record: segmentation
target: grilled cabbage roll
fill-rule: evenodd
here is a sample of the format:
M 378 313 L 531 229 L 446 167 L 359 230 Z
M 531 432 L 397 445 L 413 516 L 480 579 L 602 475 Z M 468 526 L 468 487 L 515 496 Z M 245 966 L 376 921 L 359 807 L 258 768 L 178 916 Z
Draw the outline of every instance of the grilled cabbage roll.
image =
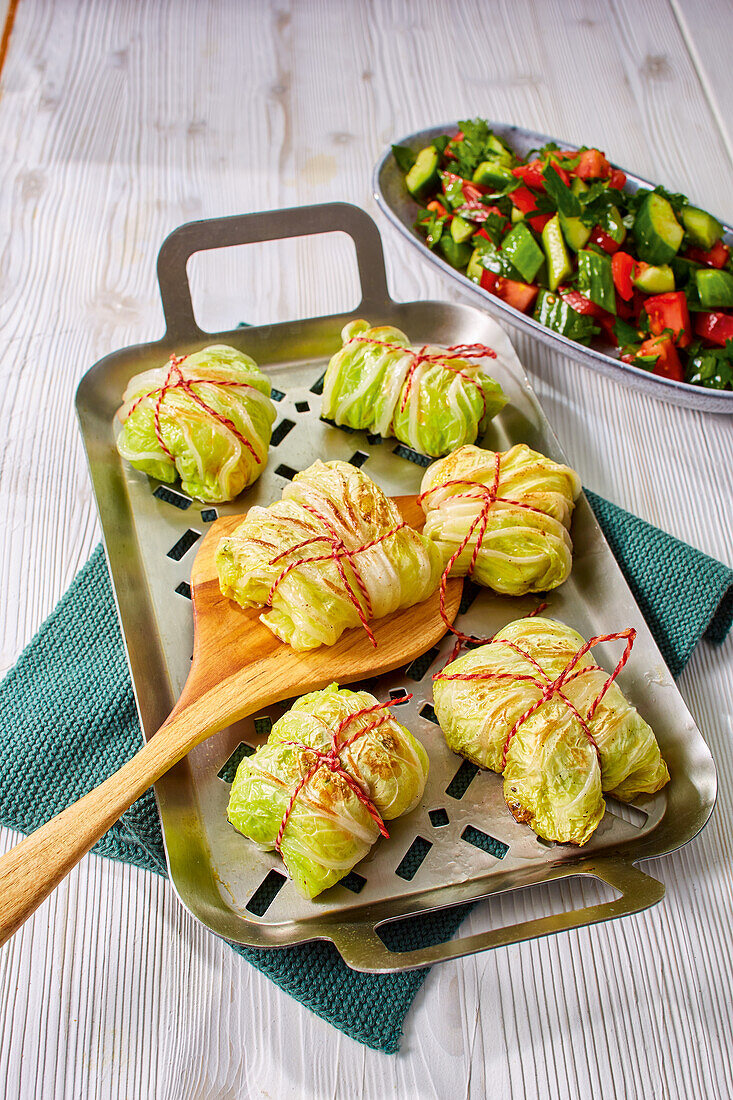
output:
M 179 475 L 184 491 L 203 502 L 216 503 L 231 500 L 254 482 L 265 468 L 275 411 L 270 395 L 270 382 L 250 357 L 227 345 L 211 345 L 203 350 L 140 373 L 128 383 L 118 415 L 123 425 L 116 444 L 120 455 L 145 474 L 171 484 Z
M 471 358 L 451 358 L 451 350 L 430 345 L 424 349 L 434 360 L 416 362 L 411 352 L 417 352 L 403 331 L 391 326 L 371 327 L 367 321 L 357 320 L 346 325 L 342 332 L 343 347 L 330 360 L 325 376 L 321 414 L 337 424 L 375 432 L 384 437 L 393 436 L 420 453 L 437 457 L 483 434 L 489 422 L 508 401 L 500 386 L 488 373 L 484 363 Z
M 335 643 L 344 630 L 423 601 L 438 587 L 441 571 L 440 555 L 434 544 L 404 523 L 396 505 L 362 472 L 345 461 L 317 462 L 295 476 L 283 491 L 282 500 L 265 508 L 253 506 L 232 534 L 221 539 L 215 558 L 222 592 L 245 608 L 270 606 L 260 620 L 280 639 L 299 651 Z
M 525 443 L 498 453 L 468 444 L 427 468 L 421 485 L 422 505 L 426 515 L 424 534 L 438 546 L 445 566 L 464 544 L 450 571 L 451 576 L 466 576 L 479 539 L 480 545 L 471 575 L 473 580 L 500 593 L 516 596 L 557 587 L 568 578 L 572 565 L 572 544 L 568 531 L 581 483 L 575 471 L 529 448 Z M 487 524 L 482 536 L 481 512 L 487 507 Z M 499 475 L 493 502 L 491 502 L 498 462 Z
M 274 725 L 264 746 L 240 763 L 232 786 L 227 815 L 234 827 L 265 850 L 273 850 L 283 825 L 279 849 L 288 872 L 300 891 L 310 899 L 342 879 L 368 852 L 380 834 L 379 826 L 347 780 L 324 762 L 313 771 L 319 759 L 311 749 L 333 757 L 333 738 L 337 734 L 339 764 L 370 802 L 384 822 L 410 812 L 421 800 L 428 773 L 428 757 L 422 745 L 411 733 L 384 710 L 373 710 L 378 701 L 366 691 L 354 692 L 331 684 L 327 689 L 302 696 Z M 349 715 L 371 710 L 350 720 L 337 732 Z M 310 779 L 295 793 L 300 783 L 311 773 Z M 379 717 L 380 725 L 368 730 Z
M 448 665 L 434 681 L 435 712 L 450 748 L 478 764 L 504 775 L 504 796 L 513 816 L 547 840 L 583 845 L 591 836 L 605 813 L 604 791 L 624 802 L 660 790 L 670 778 L 652 730 L 625 697 L 613 682 L 586 724 L 591 741 L 574 711 L 584 719 L 609 677 L 587 653 L 576 664 L 561 689 L 569 704 L 557 692 L 538 706 L 524 721 L 518 722 L 542 696 L 542 688 L 559 677 L 585 643 L 580 634 L 562 623 L 533 616 L 510 623 L 488 644 L 472 650 Z M 449 679 L 454 675 L 475 675 L 476 679 Z

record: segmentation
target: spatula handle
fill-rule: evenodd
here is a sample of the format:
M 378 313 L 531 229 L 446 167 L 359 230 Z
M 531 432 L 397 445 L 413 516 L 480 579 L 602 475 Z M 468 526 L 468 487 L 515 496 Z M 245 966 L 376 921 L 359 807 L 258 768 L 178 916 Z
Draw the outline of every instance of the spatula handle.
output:
M 186 739 L 187 717 L 185 713 L 179 717 L 170 719 L 131 760 L 99 786 L 65 809 L 0 858 L 0 945 L 6 942 L 98 840 L 103 836 L 127 808 L 166 771 L 185 755 L 194 742 Z

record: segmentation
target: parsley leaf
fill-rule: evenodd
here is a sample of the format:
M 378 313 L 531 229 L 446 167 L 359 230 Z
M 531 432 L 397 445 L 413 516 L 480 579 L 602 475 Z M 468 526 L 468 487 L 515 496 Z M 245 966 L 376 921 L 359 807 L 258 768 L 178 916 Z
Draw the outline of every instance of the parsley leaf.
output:
M 564 215 L 570 217 L 579 217 L 582 211 L 579 199 L 564 182 L 554 166 L 548 162 L 543 172 L 546 191 L 554 201 L 558 210 Z
M 416 156 L 412 150 L 405 146 L 392 145 L 392 151 L 398 166 L 402 172 L 406 174 L 413 166 L 416 160 Z

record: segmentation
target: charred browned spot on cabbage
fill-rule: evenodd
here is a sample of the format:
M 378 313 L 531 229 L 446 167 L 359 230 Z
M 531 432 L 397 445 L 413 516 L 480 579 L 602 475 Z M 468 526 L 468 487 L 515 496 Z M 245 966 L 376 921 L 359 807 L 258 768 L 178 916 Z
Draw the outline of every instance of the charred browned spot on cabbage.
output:
M 510 802 L 507 798 L 507 806 L 517 822 L 521 824 L 531 824 L 533 817 L 532 813 L 526 808 L 515 802 Z

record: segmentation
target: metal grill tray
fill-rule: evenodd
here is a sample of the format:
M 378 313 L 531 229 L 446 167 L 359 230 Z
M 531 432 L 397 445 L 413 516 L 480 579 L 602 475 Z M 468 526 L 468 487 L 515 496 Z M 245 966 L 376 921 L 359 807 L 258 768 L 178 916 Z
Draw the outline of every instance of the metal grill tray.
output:
M 488 312 L 588 367 L 662 400 L 707 412 L 733 414 L 733 391 L 721 391 L 661 377 L 620 360 L 618 350 L 606 345 L 587 347 L 557 333 L 478 286 L 462 272 L 453 267 L 436 251 L 431 250 L 414 227 L 418 205 L 406 189 L 403 173 L 398 168 L 390 147 L 385 151 L 374 169 L 373 186 L 375 197 L 383 212 L 396 229 L 431 262 L 435 264 Z M 511 125 L 490 121 L 488 125 L 522 157 L 554 140 L 562 147 L 572 147 L 572 143 Z M 454 122 L 411 134 L 395 143 L 406 146 L 416 152 L 428 145 L 439 135 L 458 131 Z M 627 171 L 627 191 L 634 192 L 640 188 L 653 188 L 657 185 Z M 733 227 L 724 224 L 723 242 L 733 246 Z
M 320 380 L 329 358 L 340 345 L 341 326 L 357 316 L 403 328 L 416 343 L 487 343 L 499 352 L 494 373 L 511 400 L 482 442 L 499 450 L 521 441 L 561 461 L 565 459 L 505 333 L 478 308 L 441 302 L 395 303 L 388 294 L 380 236 L 370 217 L 351 205 L 327 205 L 187 224 L 171 234 L 160 251 L 158 272 L 168 332 L 161 341 L 117 351 L 96 363 L 79 385 L 77 403 L 142 725 L 148 739 L 164 721 L 185 681 L 192 653 L 192 620 L 188 586 L 191 562 L 209 521 L 278 499 L 288 478 L 318 458 L 347 460 L 359 465 L 391 495 L 417 492 L 427 460 L 394 441 L 331 426 L 319 419 Z M 300 897 L 274 853 L 261 853 L 225 821 L 229 782 L 237 758 L 255 749 L 286 705 L 280 704 L 209 739 L 159 781 L 156 790 L 172 883 L 185 907 L 209 928 L 230 940 L 263 948 L 320 939 L 332 940 L 350 967 L 380 973 L 410 968 L 638 911 L 662 899 L 664 887 L 634 866 L 636 860 L 669 852 L 690 840 L 707 821 L 715 801 L 716 779 L 712 758 L 669 673 L 584 497 L 580 499 L 573 519 L 574 565 L 570 580 L 549 596 L 548 613 L 589 636 L 633 625 L 639 632 L 632 659 L 619 678 L 620 686 L 654 728 L 673 777 L 664 792 L 638 803 L 638 814 L 611 804 L 592 841 L 582 849 L 546 844 L 513 819 L 504 802 L 500 776 L 475 769 L 448 750 L 431 708 L 431 677 L 450 652 L 450 640 L 404 670 L 365 684 L 381 699 L 410 690 L 415 695 L 396 714 L 425 744 L 432 762 L 424 799 L 410 815 L 390 823 L 391 840 L 379 842 L 346 880 L 311 902 Z M 249 353 L 271 377 L 278 414 L 269 463 L 258 483 L 232 504 L 212 508 L 190 500 L 177 489 L 158 485 L 119 460 L 114 444 L 113 417 L 130 376 L 165 361 L 171 352 L 190 353 L 212 342 L 226 342 Z M 364 300 L 352 313 L 211 334 L 200 331 L 193 316 L 185 262 L 195 251 L 338 230 L 349 233 L 356 247 Z M 619 893 L 614 900 L 406 952 L 388 948 L 378 931 L 392 919 L 451 906 L 500 892 L 577 875 L 596 876 Z M 507 599 L 481 589 L 460 621 L 463 628 L 484 636 L 537 607 L 537 598 Z M 598 646 L 597 659 L 613 668 L 616 651 Z M 478 590 L 467 585 L 464 603 Z

